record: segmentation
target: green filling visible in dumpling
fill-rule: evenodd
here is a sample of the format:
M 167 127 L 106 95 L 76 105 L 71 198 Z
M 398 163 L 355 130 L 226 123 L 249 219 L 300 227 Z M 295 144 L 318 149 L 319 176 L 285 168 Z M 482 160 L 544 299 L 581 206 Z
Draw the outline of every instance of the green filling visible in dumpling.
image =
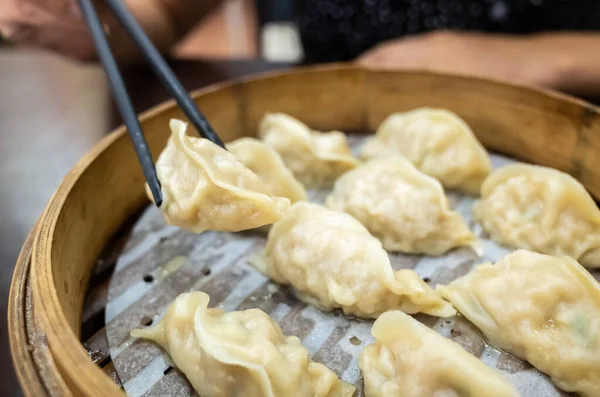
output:
M 460 397 L 471 397 L 471 394 L 469 390 L 463 387 L 459 386 L 454 386 L 453 389 L 456 394 Z
M 577 313 L 571 320 L 569 323 L 569 326 L 575 336 L 584 343 L 587 347 L 591 349 L 595 348 L 596 344 L 596 337 L 592 333 L 592 329 L 590 326 L 587 316 L 582 313 Z

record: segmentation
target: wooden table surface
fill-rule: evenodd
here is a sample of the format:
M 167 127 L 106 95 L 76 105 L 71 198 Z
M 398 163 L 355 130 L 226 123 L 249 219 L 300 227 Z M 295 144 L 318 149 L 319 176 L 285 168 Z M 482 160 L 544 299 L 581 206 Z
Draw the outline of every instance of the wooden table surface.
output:
M 25 237 L 63 177 L 72 166 L 94 143 L 120 123 L 119 115 L 115 113 L 103 72 L 97 65 L 78 65 L 51 54 L 28 51 L 0 50 L 0 151 L 0 395 L 8 397 L 22 395 L 12 367 L 6 324 L 8 292 L 15 262 Z M 173 68 L 187 88 L 191 90 L 215 82 L 263 71 L 284 67 L 257 61 L 173 61 Z M 127 70 L 125 77 L 135 108 L 141 111 L 169 97 L 146 66 Z

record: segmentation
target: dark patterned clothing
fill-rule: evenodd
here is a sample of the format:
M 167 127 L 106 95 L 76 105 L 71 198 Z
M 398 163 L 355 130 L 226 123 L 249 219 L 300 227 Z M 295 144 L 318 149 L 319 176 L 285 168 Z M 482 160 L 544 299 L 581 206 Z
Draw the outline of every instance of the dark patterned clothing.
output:
M 380 42 L 406 35 L 421 33 L 438 29 L 497 32 L 523 34 L 547 31 L 576 30 L 600 30 L 600 0 L 400 0 L 297 0 L 298 13 L 297 18 L 307 62 L 322 62 L 350 60 Z

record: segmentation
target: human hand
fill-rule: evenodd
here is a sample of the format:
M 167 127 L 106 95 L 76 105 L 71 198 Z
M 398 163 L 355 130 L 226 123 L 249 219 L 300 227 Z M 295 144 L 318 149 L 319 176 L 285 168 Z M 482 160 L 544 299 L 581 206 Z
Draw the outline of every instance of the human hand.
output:
M 48 49 L 78 60 L 91 60 L 95 58 L 95 49 L 91 35 L 80 11 L 76 0 L 4 0 L 0 9 L 0 34 L 6 40 L 17 45 L 35 46 Z M 122 0 L 159 51 L 166 52 L 196 25 L 198 21 L 215 9 L 224 0 L 205 0 L 194 2 L 183 0 Z M 114 56 L 122 63 L 135 62 L 141 57 L 133 42 L 109 10 L 105 2 L 94 0 L 99 18 L 104 27 Z
M 551 40 L 543 40 L 533 36 L 515 36 L 451 32 L 441 31 L 385 42 L 366 52 L 356 60 L 359 64 L 369 68 L 386 69 L 420 69 L 494 78 L 524 84 L 560 88 L 566 71 L 569 66 Z
M 75 0 L 5 0 L 0 10 L 0 33 L 6 41 L 21 45 L 41 47 L 55 51 L 76 59 L 85 60 L 93 56 L 94 50 L 88 30 Z

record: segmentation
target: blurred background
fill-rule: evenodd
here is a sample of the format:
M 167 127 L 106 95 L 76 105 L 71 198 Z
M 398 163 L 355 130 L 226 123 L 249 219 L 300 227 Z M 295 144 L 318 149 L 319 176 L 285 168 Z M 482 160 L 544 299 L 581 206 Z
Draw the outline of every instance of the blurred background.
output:
M 231 58 L 235 59 L 252 58 L 262 58 L 268 61 L 281 62 L 299 62 L 303 56 L 297 25 L 295 21 L 295 0 L 229 0 L 224 2 L 193 30 L 189 34 L 174 50 L 174 56 L 185 58 Z
M 600 0 L 196 0 L 126 0 L 148 33 L 168 56 L 171 65 L 189 91 L 213 83 L 258 72 L 289 67 L 296 64 L 356 60 L 365 67 L 430 69 L 488 77 L 563 91 L 593 100 L 600 97 L 600 38 L 596 32 L 600 29 Z M 94 53 L 74 0 L 0 0 L 0 374 L 0 395 L 21 395 L 10 359 L 6 321 L 8 292 L 13 270 L 21 245 L 64 175 L 91 146 L 122 122 L 113 105 L 102 68 L 94 60 Z M 142 111 L 168 98 L 167 94 L 146 66 L 132 61 L 135 55 L 108 18 L 106 22 L 107 32 L 123 62 L 123 73 L 136 109 Z M 171 25 L 164 27 L 166 16 L 171 17 Z

